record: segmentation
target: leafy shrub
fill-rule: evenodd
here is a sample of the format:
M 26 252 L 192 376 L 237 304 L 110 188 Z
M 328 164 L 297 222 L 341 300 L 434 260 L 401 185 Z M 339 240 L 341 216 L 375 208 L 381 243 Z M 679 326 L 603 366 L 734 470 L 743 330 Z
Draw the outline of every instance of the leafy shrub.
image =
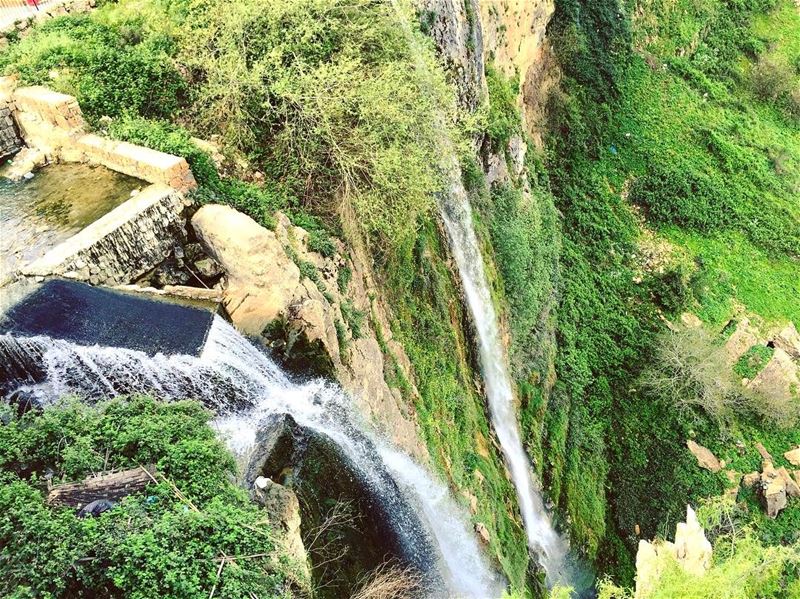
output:
M 771 358 L 775 350 L 769 346 L 757 344 L 748 349 L 739 359 L 733 367 L 734 372 L 742 378 L 753 379 L 764 367 Z
M 488 92 L 489 110 L 486 125 L 486 133 L 492 145 L 493 151 L 501 151 L 505 149 L 512 135 L 521 131 L 520 112 L 517 102 L 519 80 L 507 80 L 501 72 L 491 65 L 486 66 L 486 77 Z
M 90 15 L 71 15 L 50 20 L 35 28 L 31 34 L 10 48 L 0 59 L 0 69 L 7 73 L 15 72 L 25 84 L 42 84 L 76 96 L 87 118 L 94 123 L 102 116 L 117 116 L 127 111 L 153 118 L 166 118 L 175 114 L 186 91 L 186 86 L 171 57 L 172 45 L 166 37 L 150 36 L 144 39 L 123 35 L 124 29 L 100 23 Z
M 111 136 L 118 139 L 160 151 L 180 156 L 186 159 L 199 186 L 217 190 L 221 184 L 221 180 L 213 161 L 207 153 L 198 148 L 196 144 L 192 141 L 191 136 L 185 129 L 168 121 L 147 119 L 142 117 L 126 114 L 111 122 L 108 131 Z
M 729 199 L 716 188 L 713 180 L 679 164 L 674 166 L 670 165 L 654 165 L 649 172 L 636 180 L 631 189 L 630 196 L 631 200 L 645 207 L 649 218 L 658 223 L 673 224 L 707 232 L 724 228 L 730 224 L 733 219 L 733 206 L 729 203 Z
M 353 304 L 348 300 L 346 300 L 341 303 L 340 307 L 343 319 L 347 324 L 350 330 L 353 339 L 358 339 L 362 337 L 363 333 L 362 328 L 365 316 L 363 312 L 355 308 Z
M 182 60 L 197 75 L 192 114 L 204 129 L 222 133 L 226 142 L 244 151 L 273 178 L 281 182 L 319 215 L 343 218 L 360 229 L 383 250 L 394 250 L 414 235 L 419 219 L 433 207 L 433 193 L 441 189 L 439 140 L 452 134 L 447 126 L 453 106 L 442 73 L 419 33 L 408 29 L 390 4 L 347 0 L 283 0 L 256 4 L 238 0 L 225 4 L 207 1 L 190 3 Z
M 31 412 L 0 427 L 0 591 L 4 596 L 113 597 L 157 598 L 162 596 L 204 598 L 215 583 L 220 597 L 274 596 L 284 589 L 277 550 L 261 509 L 250 503 L 244 491 L 229 482 L 235 467 L 232 456 L 223 448 L 208 425 L 210 414 L 196 402 L 161 403 L 143 396 L 102 402 L 92 408 L 72 400 L 52 406 L 42 413 Z M 45 476 L 52 476 L 55 483 L 80 479 L 103 468 L 128 468 L 155 462 L 160 478 L 140 493 L 134 493 L 97 518 L 78 519 L 73 509 L 49 506 L 45 501 Z M 230 563 L 219 572 L 219 558 L 258 554 L 264 556 Z M 187 500 L 179 499 L 171 484 L 180 489 Z

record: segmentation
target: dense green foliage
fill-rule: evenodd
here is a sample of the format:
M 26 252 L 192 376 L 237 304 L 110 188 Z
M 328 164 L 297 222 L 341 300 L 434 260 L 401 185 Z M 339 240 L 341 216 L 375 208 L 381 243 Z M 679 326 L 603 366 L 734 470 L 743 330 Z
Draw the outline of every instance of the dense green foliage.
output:
M 457 488 L 468 489 L 479 498 L 480 512 L 474 517 L 490 530 L 492 550 L 516 588 L 524 588 L 528 556 L 512 485 L 507 481 L 498 451 L 492 443 L 482 398 L 475 390 L 471 344 L 464 339 L 458 297 L 431 214 L 437 192 L 441 189 L 442 144 L 460 145 L 453 100 L 427 39 L 414 29 L 403 5 L 364 1 L 177 2 L 129 0 L 107 5 L 85 18 L 127 39 L 136 30 L 135 46 L 149 46 L 157 39 L 164 39 L 162 61 L 187 77 L 188 91 L 172 98 L 179 108 L 177 115 L 149 112 L 121 96 L 107 131 L 115 137 L 186 157 L 200 186 L 196 196 L 202 201 L 226 202 L 269 227 L 277 208 L 310 232 L 309 247 L 325 255 L 334 248 L 327 230 L 367 240 L 376 258 L 376 266 L 398 315 L 393 332 L 405 343 L 417 376 L 418 397 L 398 369 L 392 380 L 415 402 L 435 461 Z M 235 165 L 242 159 L 265 175 L 265 182 L 255 184 L 222 176 L 192 135 L 221 136 L 221 147 Z M 32 82 L 46 79 L 47 62 L 33 60 L 46 39 L 35 31 L 23 45 L 16 45 L 2 66 Z M 348 343 L 348 330 L 357 339 L 365 316 L 345 303 L 341 321 L 334 322 L 341 345 Z M 505 91 L 503 111 L 494 121 L 501 140 L 519 127 L 513 94 Z M 67 86 L 64 79 L 54 79 L 47 84 L 76 95 L 82 106 L 86 97 L 82 91 L 95 83 L 92 71 L 75 71 L 82 86 Z M 311 263 L 299 263 L 302 274 L 321 284 L 319 274 Z M 86 52 L 105 51 L 106 41 L 92 39 Z M 341 269 L 338 284 L 343 291 L 349 283 L 350 270 Z M 535 208 L 509 207 L 509 211 L 529 211 L 531 224 L 539 218 Z M 68 30 L 73 16 L 51 21 Z M 104 111 L 87 112 L 93 122 L 98 122 Z M 23 73 L 21 65 L 35 65 Z
M 90 121 L 95 122 L 102 116 L 117 116 L 129 110 L 148 117 L 163 118 L 174 115 L 188 87 L 169 57 L 173 49 L 173 41 L 166 35 L 142 35 L 147 29 L 144 23 L 145 15 L 133 15 L 122 25 L 112 25 L 87 15 L 76 15 L 45 22 L 30 36 L 15 44 L 0 56 L 0 70 L 8 70 L 11 65 L 26 83 L 47 85 L 78 97 L 83 111 Z
M 774 351 L 772 348 L 764 345 L 754 345 L 740 358 L 734 366 L 734 372 L 743 378 L 752 379 L 760 372 L 772 356 Z
M 688 501 L 721 492 L 725 483 L 697 468 L 683 443 L 695 434 L 705 441 L 730 438 L 704 409 L 676 410 L 670 399 L 642 388 L 639 376 L 652 360 L 662 315 L 673 316 L 689 307 L 713 326 L 724 326 L 739 304 L 777 324 L 798 316 L 800 205 L 796 200 L 800 178 L 800 130 L 786 103 L 767 103 L 753 91 L 751 74 L 764 52 L 796 59 L 800 21 L 782 12 L 781 32 L 770 31 L 770 45 L 754 25 L 772 5 L 756 3 L 681 2 L 643 2 L 636 5 L 562 0 L 549 30 L 563 73 L 561 89 L 550 98 L 546 163 L 551 189 L 562 218 L 555 387 L 531 394 L 542 408 L 539 416 L 525 422 L 526 434 L 535 439 L 544 428 L 545 481 L 555 502 L 570 516 L 573 538 L 592 555 L 598 555 L 600 568 L 626 581 L 633 571 L 630 557 L 636 546 L 635 524 L 645 538 L 664 531 L 663 523 L 677 520 Z M 665 268 L 650 269 L 640 258 L 648 226 L 671 254 Z M 736 432 L 752 441 L 769 437 L 758 416 L 749 416 Z
M 231 3 L 197 2 L 190 5 L 180 58 L 192 72 L 196 83 L 191 112 L 204 131 L 220 132 L 229 144 L 244 152 L 273 178 L 282 182 L 318 212 L 353 221 L 378 248 L 389 252 L 413 237 L 420 220 L 433 206 L 433 194 L 442 187 L 437 160 L 440 139 L 453 108 L 439 70 L 430 59 L 426 41 L 406 24 L 407 19 L 394 4 L 344 0 L 295 0 L 257 4 L 241 1 Z
M 282 563 L 262 510 L 250 502 L 245 492 L 230 482 L 236 464 L 208 426 L 210 414 L 194 401 L 165 404 L 143 397 L 110 400 L 91 408 L 76 401 L 65 401 L 40 413 L 30 412 L 19 419 L 6 411 L 0 431 L 0 590 L 5 597 L 208 597 L 215 582 L 220 597 L 282 596 L 286 592 L 283 581 L 289 564 Z M 105 469 L 128 468 L 155 463 L 158 480 L 141 493 L 130 495 L 100 517 L 79 519 L 73 509 L 46 505 L 46 479 L 54 484 L 77 480 Z M 218 574 L 220 556 L 257 555 L 263 556 L 229 564 Z

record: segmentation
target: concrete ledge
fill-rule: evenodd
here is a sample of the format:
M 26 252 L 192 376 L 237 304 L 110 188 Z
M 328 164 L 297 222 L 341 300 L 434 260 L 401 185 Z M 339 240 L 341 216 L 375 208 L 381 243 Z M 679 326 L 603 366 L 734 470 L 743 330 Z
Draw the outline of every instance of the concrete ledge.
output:
M 100 165 L 155 184 L 166 185 L 181 192 L 196 188 L 196 183 L 186 160 L 180 157 L 128 143 L 106 138 L 86 132 L 86 124 L 77 101 L 74 97 L 39 86 L 15 88 L 14 78 L 0 78 L 0 98 L 11 110 L 22 137 L 28 146 L 42 151 L 50 160 L 59 160 L 67 162 L 80 162 Z

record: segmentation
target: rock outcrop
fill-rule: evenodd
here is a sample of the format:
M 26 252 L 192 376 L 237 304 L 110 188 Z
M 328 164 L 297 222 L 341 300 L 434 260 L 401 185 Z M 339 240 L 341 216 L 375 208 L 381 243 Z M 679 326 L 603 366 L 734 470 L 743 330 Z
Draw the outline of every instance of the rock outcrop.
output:
M 759 342 L 759 337 L 747 316 L 743 318 L 737 323 L 736 328 L 726 341 L 724 346 L 728 362 L 731 366 L 754 345 Z
M 715 473 L 720 471 L 723 467 L 721 463 L 713 453 L 707 448 L 691 440 L 687 440 L 687 446 L 689 450 L 696 458 L 699 466 L 710 471 Z
M 674 542 L 640 540 L 636 558 L 636 583 L 635 598 L 643 598 L 649 596 L 656 587 L 659 578 L 668 566 L 671 560 L 675 560 L 682 569 L 695 576 L 703 576 L 711 566 L 712 547 L 697 519 L 693 509 L 687 505 L 687 520 L 677 524 Z
M 794 466 L 800 467 L 800 447 L 798 447 L 784 453 L 784 457 L 788 462 Z
M 456 85 L 460 104 L 468 110 L 475 110 L 485 97 L 486 85 L 484 74 L 484 47 L 481 29 L 477 16 L 480 10 L 478 0 L 424 0 L 421 13 L 422 27 L 433 39 L 444 62 Z
M 337 591 L 330 596 L 350 596 L 359 585 L 363 574 L 393 560 L 405 567 L 410 566 L 424 573 L 429 549 L 425 535 L 409 506 L 400 499 L 400 492 L 388 476 L 377 469 L 367 474 L 345 449 L 323 432 L 303 426 L 286 413 L 269 417 L 258 435 L 256 447 L 251 455 L 245 474 L 247 484 L 254 487 L 257 480 L 262 485 L 265 504 L 272 498 L 278 502 L 278 514 L 290 507 L 289 514 L 283 517 L 288 527 L 294 527 L 296 522 L 293 505 L 284 505 L 287 495 L 281 487 L 286 487 L 299 498 L 300 530 L 305 539 L 311 539 L 306 547 L 311 561 L 312 574 L 317 584 L 324 584 Z M 324 568 L 324 561 L 336 560 L 335 569 Z
M 774 337 L 773 342 L 774 347 L 785 352 L 794 360 L 800 360 L 800 334 L 797 330 L 794 323 L 790 323 Z
M 793 402 L 797 404 L 797 410 L 800 411 L 800 378 L 798 374 L 798 366 L 787 352 L 780 348 L 776 347 L 771 358 L 764 367 L 752 380 L 747 383 L 747 387 L 757 392 L 767 401 L 775 402 L 779 405 L 785 402 Z
M 287 556 L 291 562 L 288 571 L 294 584 L 300 592 L 299 596 L 309 597 L 313 595 L 311 591 L 311 575 L 308 556 L 301 536 L 301 513 L 299 501 L 296 495 L 292 490 L 265 477 L 259 476 L 253 481 L 251 493 L 253 500 L 263 506 L 268 515 L 273 533 L 277 535 L 282 551 L 275 555 Z
M 421 442 L 413 410 L 398 388 L 389 386 L 383 373 L 398 368 L 411 380 L 410 363 L 399 343 L 393 340 L 382 305 L 376 299 L 378 295 L 361 260 L 356 257 L 344 260 L 342 245 L 333 256 L 325 257 L 308 249 L 308 232 L 295 226 L 282 214 L 277 214 L 275 231 L 270 231 L 230 207 L 206 204 L 193 216 L 192 227 L 209 254 L 219 262 L 226 272 L 227 285 L 222 300 L 235 326 L 249 335 L 259 335 L 287 365 L 331 375 L 354 397 L 361 411 L 390 439 L 419 460 L 427 461 L 427 454 Z M 339 273 L 346 268 L 352 274 L 345 287 Z

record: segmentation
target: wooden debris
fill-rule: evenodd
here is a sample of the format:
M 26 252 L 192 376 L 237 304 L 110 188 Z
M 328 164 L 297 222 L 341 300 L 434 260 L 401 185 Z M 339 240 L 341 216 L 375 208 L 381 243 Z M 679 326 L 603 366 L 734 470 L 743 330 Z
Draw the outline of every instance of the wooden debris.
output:
M 155 465 L 150 465 L 146 467 L 141 466 L 133 469 L 121 471 L 107 471 L 87 478 L 80 482 L 63 484 L 54 487 L 49 491 L 47 499 L 48 504 L 58 506 L 69 506 L 78 508 L 99 499 L 106 499 L 117 501 L 131 494 L 142 490 L 150 483 L 154 481 Z

